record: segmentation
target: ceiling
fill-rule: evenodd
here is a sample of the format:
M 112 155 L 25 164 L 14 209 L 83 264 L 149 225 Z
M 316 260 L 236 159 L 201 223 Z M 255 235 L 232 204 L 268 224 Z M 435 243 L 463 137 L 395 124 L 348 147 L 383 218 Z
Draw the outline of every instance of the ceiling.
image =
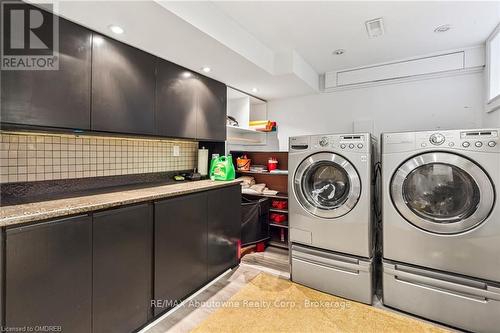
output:
M 207 75 L 245 92 L 267 100 L 319 93 L 319 76 L 327 71 L 361 66 L 433 53 L 439 51 L 481 45 L 500 20 L 500 1 L 491 2 L 304 2 L 237 1 L 233 2 L 144 0 L 140 1 L 59 1 L 55 11 L 65 18 L 200 73 L 202 67 L 209 66 L 212 70 Z M 383 16 L 386 33 L 381 37 L 370 39 L 366 33 L 364 21 Z M 444 24 L 450 24 L 454 27 L 446 33 L 438 34 L 433 32 L 435 27 Z M 126 32 L 121 35 L 114 35 L 108 28 L 112 24 L 121 26 Z M 332 51 L 341 47 L 347 51 L 342 56 L 333 56 Z M 42 2 L 47 0 L 31 0 Z
M 500 21 L 500 1 L 481 2 L 477 1 L 463 2 L 441 1 L 418 2 L 402 1 L 381 2 L 377 1 L 362 2 L 354 1 L 308 2 L 228 1 L 221 1 L 214 3 L 254 36 L 276 52 L 294 49 L 319 73 L 335 70 L 363 66 L 437 52 L 482 44 Z M 382 37 L 369 38 L 366 31 L 365 22 L 380 17 L 384 20 L 385 33 Z M 434 33 L 435 27 L 451 23 L 452 29 L 445 33 Z M 331 52 L 337 49 L 346 49 L 342 56 L 334 56 Z

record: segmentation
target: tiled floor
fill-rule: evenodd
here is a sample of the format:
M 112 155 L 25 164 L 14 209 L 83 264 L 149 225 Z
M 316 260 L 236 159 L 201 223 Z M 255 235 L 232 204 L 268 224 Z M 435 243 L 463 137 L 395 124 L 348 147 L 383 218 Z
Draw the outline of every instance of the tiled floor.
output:
M 188 332 L 196 327 L 209 316 L 218 309 L 221 303 L 228 300 L 256 276 L 262 272 L 278 275 L 284 278 L 289 278 L 289 274 L 288 255 L 287 251 L 274 248 L 268 248 L 265 252 L 259 253 L 254 253 L 244 256 L 240 266 L 224 275 L 214 282 L 209 286 L 185 301 L 182 305 L 168 313 L 153 323 L 142 330 L 141 333 L 157 333 Z M 374 296 L 374 306 L 380 308 L 406 316 L 411 317 L 410 315 L 396 311 L 392 309 L 384 307 L 380 300 Z M 447 327 L 445 327 L 453 332 L 461 332 Z

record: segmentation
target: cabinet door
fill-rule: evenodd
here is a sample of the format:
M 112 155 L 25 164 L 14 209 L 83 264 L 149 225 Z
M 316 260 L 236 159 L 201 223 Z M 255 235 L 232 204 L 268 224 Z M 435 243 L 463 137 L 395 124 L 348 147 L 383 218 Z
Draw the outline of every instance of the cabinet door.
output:
M 92 129 L 98 131 L 114 132 L 136 134 L 154 134 L 154 103 L 156 58 L 150 54 L 107 37 L 94 33 L 92 47 Z
M 197 93 L 197 138 L 202 139 L 216 141 L 226 141 L 226 120 L 227 90 L 226 86 L 222 83 L 200 75 Z
M 205 193 L 199 193 L 161 201 L 155 202 L 155 245 L 154 260 L 155 264 L 154 283 L 154 299 L 165 303 L 155 309 L 155 314 L 163 312 L 175 304 L 167 302 L 174 302 L 184 298 L 202 286 L 207 280 L 207 198 Z
M 91 331 L 92 258 L 91 237 L 91 220 L 89 216 L 78 216 L 55 221 L 23 227 L 15 227 L 6 231 L 5 298 L 5 326 L 10 327 L 18 327 L 44 325 L 50 325 L 61 326 L 62 332 L 83 332 L 87 333 Z
M 132 332 L 147 322 L 151 315 L 150 303 L 152 295 L 152 285 L 151 281 L 152 267 L 152 229 L 152 206 L 147 204 L 133 206 L 110 210 L 94 214 L 93 223 L 93 332 Z
M 237 185 L 208 192 L 208 276 L 210 280 L 226 270 L 235 266 L 238 264 L 238 246 L 241 236 L 241 190 L 239 185 Z
M 156 109 L 156 125 L 157 135 L 182 138 L 196 138 L 196 93 L 199 82 L 195 75 L 184 68 L 165 60 L 159 59 L 157 71 Z
M 59 70 L 35 70 L 1 71 L 1 123 L 11 123 L 15 124 L 76 129 L 90 129 L 90 98 L 91 64 L 91 39 L 92 33 L 86 29 L 59 17 Z M 48 15 L 52 14 L 44 12 Z

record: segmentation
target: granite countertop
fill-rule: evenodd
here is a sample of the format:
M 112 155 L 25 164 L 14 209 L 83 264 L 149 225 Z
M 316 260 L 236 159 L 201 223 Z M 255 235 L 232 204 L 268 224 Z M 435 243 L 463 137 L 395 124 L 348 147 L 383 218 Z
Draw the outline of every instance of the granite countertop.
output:
M 12 226 L 19 224 L 61 217 L 110 208 L 118 206 L 148 201 L 177 196 L 237 184 L 241 181 L 237 180 L 229 181 L 222 181 L 200 180 L 201 181 L 186 182 L 163 185 L 151 185 L 140 188 L 119 190 L 121 189 L 114 189 L 107 192 L 95 194 L 89 194 L 58 199 L 8 206 L 0 207 L 0 227 Z

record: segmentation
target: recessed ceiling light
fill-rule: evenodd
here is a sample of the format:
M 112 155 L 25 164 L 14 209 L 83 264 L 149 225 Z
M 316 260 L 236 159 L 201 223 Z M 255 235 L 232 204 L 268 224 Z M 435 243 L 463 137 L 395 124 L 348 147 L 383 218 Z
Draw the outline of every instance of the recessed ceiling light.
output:
M 182 76 L 182 77 L 186 78 L 190 78 L 192 75 L 192 73 L 188 71 L 186 71 L 181 74 Z
M 434 31 L 436 33 L 443 33 L 448 31 L 453 27 L 449 24 L 444 24 L 446 25 L 442 25 L 435 28 Z
M 253 88 L 250 90 L 254 93 L 258 92 L 258 89 L 254 87 L 255 88 Z
M 338 50 L 334 50 L 332 53 L 335 55 L 341 55 L 345 53 L 345 50 L 343 49 L 336 49 Z
M 211 70 L 211 68 L 206 66 L 204 67 L 202 67 L 202 71 L 206 73 L 209 73 Z
M 124 29 L 119 26 L 115 25 L 110 25 L 109 28 L 112 32 L 116 34 L 120 34 L 124 33 Z

